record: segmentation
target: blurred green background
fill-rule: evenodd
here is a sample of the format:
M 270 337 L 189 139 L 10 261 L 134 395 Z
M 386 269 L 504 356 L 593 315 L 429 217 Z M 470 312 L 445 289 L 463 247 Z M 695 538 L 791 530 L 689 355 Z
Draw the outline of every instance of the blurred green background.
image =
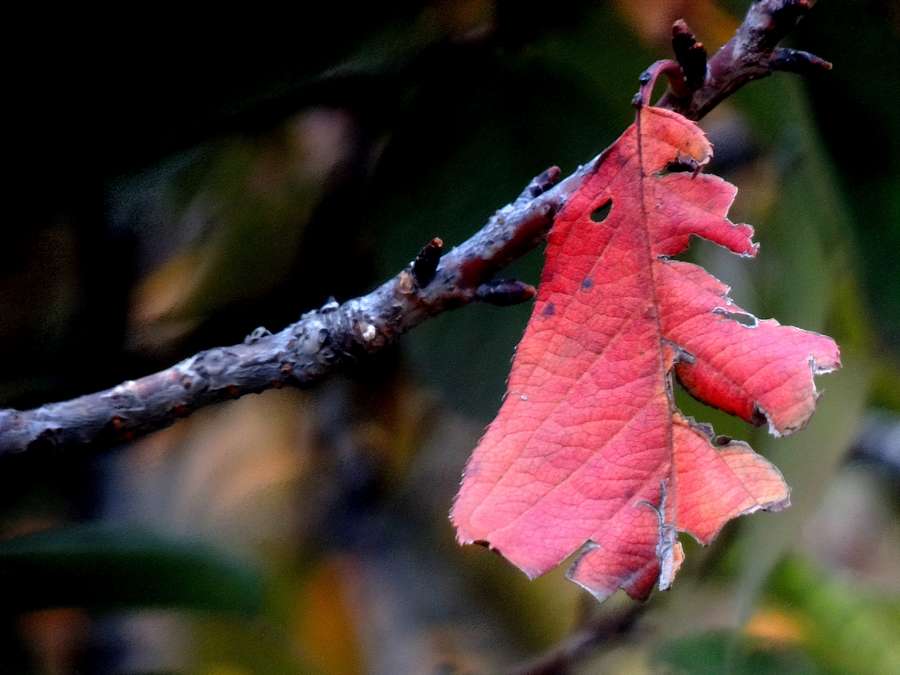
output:
M 696 241 L 690 255 L 733 286 L 735 299 L 758 315 L 832 334 L 842 346 L 844 370 L 820 379 L 821 407 L 806 431 L 777 440 L 678 394 L 681 406 L 722 433 L 748 440 L 781 467 L 794 491 L 791 510 L 734 521 L 708 550 L 687 542 L 687 562 L 673 590 L 638 608 L 619 595 L 601 607 L 556 571 L 533 583 L 481 547 L 458 548 L 446 515 L 465 459 L 499 405 L 509 362 L 531 308 L 474 306 L 440 316 L 405 336 L 401 345 L 308 392 L 280 390 L 209 408 L 165 431 L 107 453 L 76 452 L 3 459 L 0 476 L 0 673 L 256 674 L 261 673 L 517 673 L 572 632 L 605 625 L 601 640 L 571 673 L 900 673 L 900 290 L 895 259 L 900 249 L 900 5 L 894 0 L 821 1 L 788 42 L 834 61 L 834 72 L 802 80 L 784 74 L 751 84 L 702 122 L 717 148 L 713 170 L 741 188 L 731 216 L 756 226 L 760 258 L 744 261 Z M 748 3 L 719 0 L 537 2 L 438 0 L 368 4 L 314 3 L 289 16 L 252 8 L 194 18 L 143 5 L 127 16 L 11 16 L 5 50 L 8 182 L 0 273 L 0 404 L 22 408 L 95 390 L 161 368 L 204 347 L 239 342 L 259 324 L 276 330 L 330 298 L 352 298 L 402 268 L 433 235 L 458 244 L 549 164 L 569 172 L 612 142 L 630 121 L 637 74 L 652 61 L 668 56 L 671 21 L 683 16 L 712 51 L 729 38 Z M 536 282 L 541 260 L 535 251 L 508 272 Z

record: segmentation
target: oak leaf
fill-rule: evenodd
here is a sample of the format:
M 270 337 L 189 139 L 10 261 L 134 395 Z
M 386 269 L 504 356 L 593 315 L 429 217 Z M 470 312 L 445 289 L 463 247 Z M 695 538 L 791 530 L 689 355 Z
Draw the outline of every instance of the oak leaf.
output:
M 634 598 L 646 598 L 654 586 L 669 587 L 684 556 L 677 534 L 684 531 L 706 545 L 730 519 L 759 510 L 778 510 L 789 505 L 789 489 L 778 470 L 744 443 L 715 436 L 711 428 L 684 416 L 675 406 L 672 389 L 673 373 L 694 397 L 755 424 L 767 423 L 772 434 L 786 434 L 801 428 L 813 413 L 817 396 L 813 376 L 840 367 L 839 347 L 828 337 L 750 316 L 728 298 L 729 288 L 698 266 L 671 258 L 687 249 L 691 235 L 702 237 L 745 257 L 757 254 L 752 228 L 726 218 L 737 189 L 720 178 L 698 171 L 711 158 L 711 145 L 697 125 L 672 111 L 642 106 L 635 122 L 596 162 L 596 166 L 558 215 L 548 239 L 545 265 L 534 310 L 514 360 L 503 405 L 468 462 L 451 515 L 461 542 L 488 544 L 531 577 L 540 576 L 577 552 L 568 576 L 602 600 L 621 587 Z

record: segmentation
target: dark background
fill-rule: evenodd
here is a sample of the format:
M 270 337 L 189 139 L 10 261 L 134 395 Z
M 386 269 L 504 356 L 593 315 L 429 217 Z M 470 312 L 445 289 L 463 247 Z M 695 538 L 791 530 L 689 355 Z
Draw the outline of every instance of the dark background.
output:
M 637 74 L 655 59 L 667 57 L 670 22 L 683 15 L 711 50 L 729 38 L 747 5 L 742 2 L 518 2 L 451 0 L 445 2 L 315 3 L 289 15 L 260 7 L 196 16 L 144 5 L 119 15 L 8 15 L 3 51 L 7 181 L 0 265 L 0 405 L 26 407 L 85 393 L 151 372 L 205 347 L 238 342 L 259 324 L 276 330 L 331 297 L 352 298 L 399 270 L 433 235 L 458 244 L 551 163 L 569 172 L 613 141 L 630 121 Z M 6 458 L 0 467 L 0 672 L 69 673 L 496 672 L 550 647 L 581 622 L 616 616 L 630 604 L 618 596 L 601 608 L 556 572 L 532 584 L 494 555 L 456 547 L 446 515 L 466 456 L 498 406 L 511 355 L 531 309 L 474 306 L 430 320 L 391 350 L 310 392 L 274 391 L 209 409 L 165 431 L 113 452 Z M 892 0 L 820 3 L 789 41 L 835 62 L 833 72 L 803 80 L 784 74 L 750 85 L 702 122 L 717 148 L 712 168 L 741 188 L 732 216 L 756 226 L 761 256 L 746 262 L 696 241 L 691 255 L 735 287 L 734 298 L 756 314 L 830 334 L 841 344 L 845 369 L 820 380 L 821 408 L 806 431 L 779 440 L 685 399 L 686 411 L 751 444 L 781 466 L 794 490 L 792 510 L 735 521 L 709 550 L 688 545 L 688 562 L 672 593 L 655 595 L 630 633 L 608 639 L 582 672 L 890 672 L 900 665 L 900 289 L 894 260 L 900 248 L 900 6 Z M 535 282 L 541 254 L 518 261 L 510 272 Z

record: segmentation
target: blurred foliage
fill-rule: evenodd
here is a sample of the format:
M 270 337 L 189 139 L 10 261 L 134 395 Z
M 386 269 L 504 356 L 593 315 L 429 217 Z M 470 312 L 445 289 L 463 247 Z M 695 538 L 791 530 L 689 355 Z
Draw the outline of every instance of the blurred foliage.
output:
M 662 668 L 671 673 L 688 673 L 695 675 L 729 672 L 737 675 L 748 674 L 761 675 L 765 674 L 794 673 L 800 675 L 812 675 L 822 672 L 798 649 L 773 648 L 753 640 L 742 639 L 735 648 L 731 634 L 722 631 L 709 633 L 663 645 L 657 652 L 655 662 Z
M 236 342 L 260 324 L 276 329 L 329 298 L 359 295 L 402 266 L 434 235 L 458 244 L 549 164 L 570 171 L 608 145 L 630 121 L 637 73 L 664 55 L 672 19 L 683 15 L 711 50 L 728 39 L 747 3 L 742 0 L 515 2 L 508 0 L 405 1 L 378 5 L 306 4 L 299 20 L 247 11 L 202 22 L 147 11 L 140 21 L 102 30 L 81 17 L 19 21 L 30 44 L 6 61 L 18 65 L 7 86 L 12 111 L 10 161 L 18 180 L 9 191 L 7 239 L 0 251 L 0 394 L 5 405 L 28 406 L 115 384 L 212 345 Z M 632 604 L 619 595 L 600 608 L 557 571 L 534 583 L 479 547 L 458 548 L 446 517 L 464 460 L 498 405 L 512 353 L 531 308 L 472 307 L 436 318 L 407 335 L 401 346 L 308 393 L 276 391 L 207 409 L 174 427 L 109 454 L 6 458 L 0 477 L 0 673 L 497 673 L 553 645 L 587 621 L 614 620 Z M 763 247 L 759 259 L 747 262 L 696 241 L 690 255 L 733 286 L 736 300 L 759 315 L 833 334 L 842 346 L 845 370 L 819 380 L 825 394 L 808 430 L 777 440 L 677 393 L 681 407 L 723 433 L 748 440 L 781 467 L 793 488 L 793 509 L 734 522 L 708 550 L 693 545 L 674 590 L 654 596 L 631 629 L 610 635 L 577 670 L 588 673 L 886 673 L 900 670 L 900 498 L 879 461 L 848 465 L 847 454 L 872 407 L 886 420 L 900 416 L 900 290 L 893 259 L 900 250 L 900 53 L 900 6 L 893 0 L 865 0 L 852 6 L 821 2 L 790 41 L 835 62 L 834 72 L 802 81 L 783 74 L 749 86 L 703 121 L 717 149 L 712 170 L 740 186 L 732 217 L 754 224 Z M 536 282 L 542 260 L 534 252 L 503 273 Z M 20 57 L 38 50 L 54 68 Z
M 5 608 L 19 612 L 47 607 L 72 606 L 106 610 L 113 608 L 170 606 L 219 611 L 234 611 L 252 614 L 260 609 L 262 598 L 262 580 L 253 568 L 196 541 L 184 541 L 134 529 L 118 528 L 100 524 L 84 524 L 23 536 L 0 543 L 0 576 Z
M 773 577 L 773 595 L 787 605 L 804 626 L 802 641 L 808 646 L 810 653 L 834 672 L 860 672 L 887 673 L 900 671 L 900 644 L 896 639 L 900 626 L 900 607 L 895 603 L 886 603 L 875 594 L 832 580 L 818 572 L 811 563 L 793 557 L 786 560 Z

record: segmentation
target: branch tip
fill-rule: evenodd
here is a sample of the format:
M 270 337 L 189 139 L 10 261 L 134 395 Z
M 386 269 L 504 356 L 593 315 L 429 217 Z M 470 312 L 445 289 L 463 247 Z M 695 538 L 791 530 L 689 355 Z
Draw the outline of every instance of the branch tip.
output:
M 496 279 L 480 285 L 475 292 L 476 299 L 482 302 L 499 306 L 507 306 L 521 303 L 534 298 L 537 292 L 534 286 L 518 280 L 504 279 Z
M 707 72 L 707 53 L 703 43 L 698 41 L 689 26 L 682 18 L 674 22 L 672 30 L 672 46 L 676 59 L 681 67 L 687 88 L 692 92 L 702 87 L 706 80 Z
M 412 274 L 419 288 L 424 288 L 434 279 L 443 249 L 443 241 L 440 237 L 435 237 L 423 247 L 417 255 L 412 264 Z
M 520 204 L 533 200 L 546 192 L 558 183 L 562 174 L 560 167 L 554 165 L 548 168 L 533 178 L 519 196 L 515 203 Z
M 774 51 L 773 56 L 769 64 L 769 68 L 774 71 L 790 72 L 802 75 L 808 75 L 820 72 L 830 71 L 833 67 L 832 63 L 813 54 L 805 51 L 787 48 L 779 48 Z
M 687 95 L 673 86 L 656 105 L 676 111 L 693 120 L 699 120 L 723 100 L 751 81 L 765 77 L 779 69 L 804 74 L 830 69 L 828 62 L 803 52 L 795 54 L 793 50 L 777 49 L 777 45 L 815 5 L 811 0 L 756 0 L 750 7 L 742 23 L 732 38 L 707 61 L 703 83 L 699 82 L 699 53 L 696 40 L 685 23 L 681 20 L 673 25 L 673 47 L 686 80 Z M 690 48 L 692 38 L 695 46 Z M 691 55 L 691 49 L 698 51 Z

